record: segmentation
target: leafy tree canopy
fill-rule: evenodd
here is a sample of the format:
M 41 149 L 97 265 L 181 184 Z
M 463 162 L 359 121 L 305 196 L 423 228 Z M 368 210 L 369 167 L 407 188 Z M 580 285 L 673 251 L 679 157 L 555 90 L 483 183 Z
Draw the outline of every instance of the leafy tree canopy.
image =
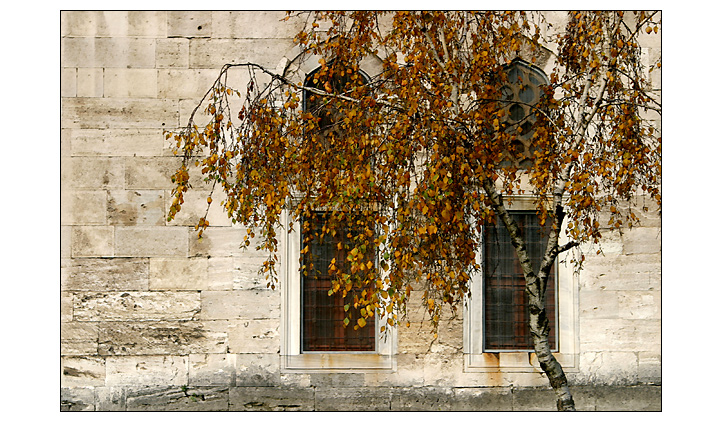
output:
M 173 178 L 176 185 L 170 219 L 179 211 L 189 184 L 189 170 L 196 166 L 225 195 L 222 204 L 231 219 L 248 227 L 248 236 L 259 235 L 269 257 L 262 269 L 275 287 L 279 230 L 284 212 L 290 220 L 307 221 L 313 211 L 325 210 L 326 223 L 316 235 L 334 235 L 344 227 L 355 227 L 345 243 L 347 262 L 330 264 L 337 277 L 329 294 L 343 294 L 354 307 L 365 309 L 365 319 L 384 314 L 388 325 L 396 325 L 413 290 L 419 290 L 433 322 L 438 322 L 443 303 L 455 310 L 468 288 L 471 274 L 480 269 L 477 260 L 483 226 L 500 218 L 510 232 L 527 277 L 529 294 L 543 299 L 549 267 L 559 253 L 584 243 L 597 244 L 604 228 L 632 225 L 639 219 L 626 204 L 639 195 L 649 205 L 661 206 L 661 137 L 655 123 L 661 116 L 661 101 L 651 93 L 648 75 L 662 63 L 645 63 L 639 37 L 661 36 L 661 12 L 569 12 L 563 29 L 548 24 L 543 13 L 513 12 L 355 12 L 308 13 L 307 25 L 296 37 L 301 54 L 281 72 L 250 63 L 226 65 L 202 102 L 209 122 L 197 124 L 199 105 L 184 129 L 166 135 L 173 138 L 184 163 Z M 530 268 L 524 244 L 507 212 L 507 199 L 523 194 L 532 199 L 541 223 L 552 223 L 548 246 L 540 268 Z M 240 89 L 227 82 L 234 71 L 242 72 L 248 83 Z M 363 71 L 367 61 L 376 63 L 376 74 Z M 210 223 L 202 217 L 197 227 L 201 233 Z M 301 63 L 316 71 L 301 75 Z M 304 236 L 314 235 L 307 223 L 302 228 Z M 545 66 L 548 81 L 537 66 Z M 364 317 L 351 324 L 365 325 Z

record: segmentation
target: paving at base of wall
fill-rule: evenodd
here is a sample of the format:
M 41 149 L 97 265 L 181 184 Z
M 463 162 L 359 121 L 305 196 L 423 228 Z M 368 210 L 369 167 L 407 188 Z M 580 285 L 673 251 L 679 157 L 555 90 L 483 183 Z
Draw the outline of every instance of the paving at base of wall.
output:
M 314 387 L 302 388 L 209 386 L 203 387 L 172 386 L 120 387 L 82 387 L 61 389 L 61 411 L 414 411 L 555 411 L 555 395 L 550 388 L 458 388 L 436 387 L 400 388 L 391 387 L 327 388 Z M 634 386 L 571 386 L 578 411 L 661 411 L 661 385 L 638 385 Z

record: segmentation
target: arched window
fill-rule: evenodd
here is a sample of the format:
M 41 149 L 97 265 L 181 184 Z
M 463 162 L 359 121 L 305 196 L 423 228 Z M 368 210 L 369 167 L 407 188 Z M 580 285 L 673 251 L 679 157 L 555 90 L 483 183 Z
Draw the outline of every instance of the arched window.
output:
M 502 88 L 502 106 L 506 112 L 503 121 L 506 126 L 506 132 L 515 136 L 509 145 L 512 151 L 504 165 L 514 164 L 521 168 L 529 168 L 533 162 L 534 154 L 534 149 L 531 143 L 534 131 L 533 127 L 536 120 L 533 107 L 541 98 L 543 92 L 542 87 L 549 84 L 547 76 L 538 68 L 520 59 L 516 59 L 504 69 L 509 82 Z

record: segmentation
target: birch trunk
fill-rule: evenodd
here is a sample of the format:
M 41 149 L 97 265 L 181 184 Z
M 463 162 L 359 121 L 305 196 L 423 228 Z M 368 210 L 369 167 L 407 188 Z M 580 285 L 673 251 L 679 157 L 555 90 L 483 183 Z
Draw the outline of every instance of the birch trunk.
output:
M 550 244 L 542 260 L 542 264 L 539 273 L 535 273 L 527 251 L 526 245 L 518 226 L 506 209 L 501 195 L 497 193 L 493 182 L 487 178 L 484 184 L 484 188 L 494 207 L 497 217 L 501 219 L 510 235 L 511 241 L 516 251 L 526 282 L 526 291 L 529 304 L 530 319 L 529 323 L 534 345 L 534 349 L 542 370 L 546 375 L 557 397 L 557 410 L 564 411 L 576 411 L 574 402 L 566 376 L 561 365 L 552 354 L 549 344 L 549 323 L 544 303 L 548 275 L 551 264 L 559 253 L 558 242 L 559 227 L 564 216 L 561 207 L 557 208 L 556 216 L 558 223 L 550 234 Z

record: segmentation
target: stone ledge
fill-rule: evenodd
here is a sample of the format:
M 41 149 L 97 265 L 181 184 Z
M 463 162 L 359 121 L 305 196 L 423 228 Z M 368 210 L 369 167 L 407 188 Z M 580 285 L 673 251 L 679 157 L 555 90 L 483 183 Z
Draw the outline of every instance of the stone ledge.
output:
M 459 388 L 437 387 L 363 387 L 327 388 L 315 387 L 303 388 L 283 386 L 227 386 L 147 385 L 141 386 L 107 387 L 67 387 L 61 389 L 61 411 L 102 410 L 111 408 L 115 410 L 192 411 L 226 410 L 235 411 L 315 411 L 332 410 L 361 411 L 376 410 L 413 411 L 555 411 L 555 396 L 550 388 L 503 388 L 493 387 Z M 661 411 L 661 385 L 610 386 L 578 385 L 571 387 L 578 411 Z

